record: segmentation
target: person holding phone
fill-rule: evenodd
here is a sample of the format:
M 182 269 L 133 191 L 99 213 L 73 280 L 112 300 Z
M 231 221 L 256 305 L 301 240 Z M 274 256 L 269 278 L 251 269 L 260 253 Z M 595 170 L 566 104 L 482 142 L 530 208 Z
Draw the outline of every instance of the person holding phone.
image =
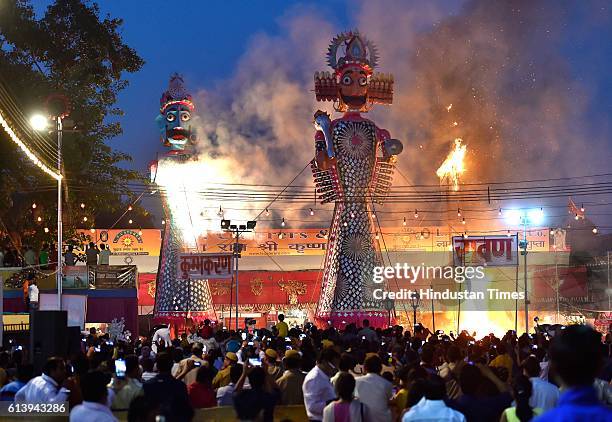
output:
M 179 364 L 179 369 L 176 375 L 176 379 L 182 380 L 188 386 L 195 382 L 196 382 L 197 372 L 199 367 L 208 365 L 208 362 L 203 359 L 203 347 L 198 343 L 192 347 L 192 355 L 189 357 L 180 361 Z
M 112 380 L 110 386 L 114 393 L 114 397 L 110 408 L 115 411 L 121 411 L 129 409 L 130 403 L 137 397 L 143 395 L 143 387 L 140 381 L 141 372 L 137 355 L 128 355 L 123 359 L 119 359 L 115 361 L 115 375 Z
M 265 355 L 264 359 L 267 365 L 267 374 L 275 381 L 283 375 L 283 371 L 277 361 L 278 357 L 278 353 L 273 349 L 269 348 L 265 350 Z

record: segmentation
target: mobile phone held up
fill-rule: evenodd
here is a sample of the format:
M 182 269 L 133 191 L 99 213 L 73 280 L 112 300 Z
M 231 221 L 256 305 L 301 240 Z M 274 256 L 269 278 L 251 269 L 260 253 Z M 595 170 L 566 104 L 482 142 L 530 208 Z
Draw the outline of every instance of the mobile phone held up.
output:
M 249 364 L 252 366 L 261 366 L 262 363 L 260 358 L 249 358 Z
M 115 362 L 115 375 L 119 378 L 123 379 L 126 375 L 126 364 L 124 359 L 117 359 Z

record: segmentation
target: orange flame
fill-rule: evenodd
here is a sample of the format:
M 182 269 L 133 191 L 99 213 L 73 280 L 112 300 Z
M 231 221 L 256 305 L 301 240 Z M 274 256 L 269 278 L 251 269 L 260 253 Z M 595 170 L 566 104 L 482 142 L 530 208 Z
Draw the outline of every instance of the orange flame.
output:
M 445 182 L 453 185 L 454 190 L 458 192 L 459 186 L 459 176 L 465 171 L 464 160 L 468 146 L 462 144 L 462 139 L 456 138 L 454 142 L 454 148 L 448 155 L 436 172 L 437 175 L 440 179 L 441 184 Z

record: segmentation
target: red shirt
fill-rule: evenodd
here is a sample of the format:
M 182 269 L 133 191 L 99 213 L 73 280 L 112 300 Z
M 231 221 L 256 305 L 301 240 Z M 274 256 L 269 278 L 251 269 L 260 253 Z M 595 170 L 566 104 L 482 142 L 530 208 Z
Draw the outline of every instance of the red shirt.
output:
M 208 408 L 217 406 L 216 395 L 213 389 L 209 386 L 196 382 L 194 382 L 188 386 L 188 394 L 190 402 L 193 408 Z
M 205 339 L 208 339 L 212 337 L 213 335 L 213 330 L 211 326 L 202 326 L 202 327 L 200 330 L 200 336 Z

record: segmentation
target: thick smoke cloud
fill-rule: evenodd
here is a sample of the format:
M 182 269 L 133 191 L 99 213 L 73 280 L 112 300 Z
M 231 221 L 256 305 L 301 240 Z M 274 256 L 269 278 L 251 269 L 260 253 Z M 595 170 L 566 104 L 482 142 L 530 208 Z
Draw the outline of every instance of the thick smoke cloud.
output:
M 467 170 L 462 182 L 568 176 L 605 169 L 610 147 L 605 144 L 607 127 L 587 117 L 591 94 L 589 81 L 576 80 L 561 48 L 561 42 L 593 25 L 611 24 L 610 10 L 590 2 L 581 4 L 552 1 L 518 1 L 496 2 L 477 0 L 449 9 L 446 3 L 418 2 L 359 2 L 352 20 L 361 31 L 378 45 L 381 55 L 380 71 L 394 74 L 396 82 L 395 104 L 374 110 L 369 117 L 404 142 L 404 152 L 399 158 L 399 169 L 414 183 L 436 184 L 435 171 L 447 154 L 454 138 L 460 137 L 468 144 Z M 331 24 L 331 20 L 317 13 L 306 11 L 286 18 L 278 36 L 259 34 L 252 41 L 233 76 L 217 86 L 199 93 L 198 99 L 201 127 L 200 157 L 202 161 L 225 160 L 233 171 L 224 181 L 284 185 L 313 157 L 313 137 L 312 114 L 318 109 L 330 109 L 329 105 L 314 102 L 311 75 L 318 70 L 327 70 L 324 56 L 329 40 L 343 29 Z M 312 182 L 308 169 L 296 183 L 304 186 Z M 407 185 L 407 181 L 396 175 L 395 184 Z M 582 11 L 579 16 L 569 11 L 570 7 Z

